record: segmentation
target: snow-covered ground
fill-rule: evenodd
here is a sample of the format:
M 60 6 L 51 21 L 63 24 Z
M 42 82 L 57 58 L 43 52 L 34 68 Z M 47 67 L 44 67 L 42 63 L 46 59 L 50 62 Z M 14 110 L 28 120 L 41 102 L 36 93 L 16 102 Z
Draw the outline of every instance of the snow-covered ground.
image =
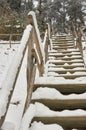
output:
M 0 44 L 0 87 L 2 82 L 3 81 L 8 69 L 10 64 L 11 64 L 11 61 L 17 50 L 19 46 L 19 44 L 15 45 L 17 44 L 13 44 L 10 49 L 10 45 L 8 44 Z M 15 62 L 16 62 L 16 61 L 15 60 Z
M 7 44 L 5 44 L 5 48 L 3 49 L 2 49 L 4 53 L 8 55 L 8 53 L 6 53 L 6 50 L 12 50 L 12 53 L 9 53 L 9 56 L 8 56 L 6 61 L 3 62 L 3 64 L 5 67 L 4 71 L 3 72 L 2 79 L 3 79 L 1 83 L 0 90 L 0 116 L 1 118 L 4 114 L 6 110 L 6 107 L 8 100 L 9 93 L 12 89 L 14 81 L 16 77 L 19 66 L 21 62 L 21 59 L 23 59 L 23 62 L 21 67 L 20 72 L 18 76 L 17 83 L 16 81 L 14 92 L 12 96 L 11 105 L 10 103 L 9 109 L 7 113 L 6 119 L 2 127 L 3 130 L 8 129 L 6 128 L 10 129 L 8 124 L 10 124 L 11 128 L 15 130 L 18 130 L 20 125 L 21 120 L 23 113 L 25 102 L 27 91 L 26 92 L 27 86 L 27 82 L 26 77 L 27 77 L 26 73 L 27 67 L 27 50 L 23 58 L 23 53 L 30 35 L 30 34 L 32 27 L 31 25 L 28 25 L 25 30 L 23 34 L 23 36 L 20 42 L 20 44 L 18 44 L 19 48 L 18 46 L 16 50 L 14 47 L 14 45 L 12 45 L 11 46 L 11 48 L 8 48 Z M 3 58 L 4 61 L 4 57 L 2 53 L 1 63 Z M 15 49 L 15 53 L 13 55 L 13 53 Z M 1 44 L 4 44 L 5 43 L 2 41 L 0 41 L 4 43 Z M 12 47 L 13 46 L 13 50 Z
M 19 125 L 21 120 L 24 106 L 26 97 L 26 88 L 27 84 L 26 77 L 26 71 L 27 65 L 26 60 L 27 62 L 26 57 L 26 55 L 23 62 L 22 68 L 20 72 L 19 77 L 16 84 L 16 88 L 15 88 L 13 96 L 11 102 L 6 118 L 5 122 L 2 129 L 5 130 L 17 130 L 19 129 Z M 5 79 L 7 75 L 7 72 L 11 63 L 12 63 L 12 60 L 15 60 L 13 58 L 17 51 L 20 45 L 21 44 L 14 44 L 10 47 L 12 48 L 10 48 L 9 44 L 0 44 L 0 88 L 4 86 L 2 84 Z M 2 98 L 2 103 L 3 101 L 3 96 Z M 15 61 L 16 63 L 16 58 Z
M 6 119 L 5 123 L 3 127 L 4 127 L 4 130 L 6 129 L 7 130 L 11 130 L 11 129 L 14 130 L 15 127 L 15 130 L 18 129 L 18 124 L 20 123 L 21 117 L 22 116 L 21 113 L 23 113 L 23 109 L 25 101 L 26 95 L 26 81 L 25 83 L 26 79 L 26 59 L 24 59 L 24 63 L 22 67 L 22 69 L 20 73 L 19 78 L 17 82 L 15 92 L 11 101 L 11 102 L 8 113 Z M 3 84 L 2 84 L 5 79 L 6 78 L 9 67 L 12 62 L 12 60 L 14 60 L 13 58 L 17 51 L 20 45 L 21 44 L 13 44 L 10 49 L 10 45 L 8 44 L 0 44 L 0 88 L 3 87 Z M 5 43 L 5 41 L 1 41 L 4 43 Z M 3 101 L 3 96 L 2 98 L 2 103 Z M 16 63 L 16 58 L 15 61 Z M 9 128 L 10 126 L 10 129 Z

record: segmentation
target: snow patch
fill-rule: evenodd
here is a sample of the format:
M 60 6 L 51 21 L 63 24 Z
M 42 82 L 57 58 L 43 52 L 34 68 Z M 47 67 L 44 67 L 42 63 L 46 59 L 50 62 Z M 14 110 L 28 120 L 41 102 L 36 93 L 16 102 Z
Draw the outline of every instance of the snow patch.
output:
M 0 117 L 2 117 L 5 113 L 8 100 L 8 95 L 9 97 L 10 92 L 12 89 L 13 85 L 17 72 L 19 66 L 22 58 L 23 56 L 23 51 L 27 43 L 30 33 L 30 32 L 32 28 L 32 26 L 30 25 L 28 25 L 24 32 L 21 42 L 20 46 L 17 51 L 13 58 L 13 59 L 10 64 L 8 68 L 7 72 L 1 85 L 0 88 L 2 88 L 0 91 Z M 16 63 L 15 61 L 16 59 Z
M 33 122 L 30 128 L 28 129 L 31 130 L 63 130 L 63 129 L 60 125 L 54 124 L 47 125 L 46 123 L 46 125 L 41 122 Z
M 65 100 L 76 99 L 86 99 L 86 92 L 82 94 L 74 94 L 64 95 L 62 94 L 57 90 L 53 88 L 44 87 L 46 88 L 39 87 L 41 88 L 38 88 L 34 93 L 33 91 L 32 98 L 33 99 L 55 99 L 59 100 L 58 99 L 63 100 L 67 99 Z

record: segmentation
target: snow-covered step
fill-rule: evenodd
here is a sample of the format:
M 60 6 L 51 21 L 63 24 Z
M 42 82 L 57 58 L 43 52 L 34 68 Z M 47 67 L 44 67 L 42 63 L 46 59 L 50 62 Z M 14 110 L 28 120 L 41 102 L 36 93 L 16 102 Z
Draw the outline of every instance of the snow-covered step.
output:
M 43 99 L 39 98 L 41 99 L 32 99 L 32 103 L 38 102 L 43 104 L 50 108 L 51 110 L 58 111 L 56 110 L 60 111 L 66 109 L 72 110 L 80 108 L 78 109 L 81 109 L 86 110 L 86 99 L 53 99 L 41 98 Z
M 36 122 L 36 121 L 32 123 L 30 128 L 28 129 L 31 130 L 63 130 L 63 129 L 60 125 L 53 123 L 55 124 L 44 124 L 41 122 Z
M 80 54 L 81 57 L 81 53 L 79 51 L 68 51 L 68 50 L 67 51 L 57 51 L 57 50 L 56 51 L 49 51 L 48 53 L 49 53 L 49 55 L 55 55 L 55 56 L 60 54 L 65 54 L 66 55 L 66 54 L 71 54 L 72 55 L 72 54 L 75 55 L 75 54 Z M 55 55 L 55 54 L 57 54 Z M 67 57 L 67 56 L 66 57 Z
M 77 60 L 75 59 L 79 60 L 82 60 L 82 57 L 76 57 L 78 56 L 74 57 L 67 57 L 69 56 L 63 57 L 58 57 L 60 58 L 57 57 L 52 56 L 48 57 L 48 60 L 54 59 L 55 60 L 66 60 L 67 62 L 67 60 L 71 61 L 72 60 Z
M 52 53 L 57 54 L 61 53 L 62 54 L 80 54 L 81 56 L 81 53 L 77 51 L 65 51 L 61 52 L 63 51 L 59 51 L 53 52 L 51 51 L 52 52 L 48 52 L 52 54 Z
M 52 40 L 53 45 L 63 44 L 64 45 L 74 45 L 74 42 L 72 41 L 63 42 L 63 41 Z
M 60 39 L 58 38 L 59 41 L 64 40 L 64 41 L 69 40 L 67 41 L 72 40 L 74 39 L 70 38 L 65 37 L 65 38 L 60 37 Z
M 60 68 L 69 69 L 73 69 L 79 67 L 84 67 L 84 64 L 76 64 L 70 65 L 66 64 L 62 65 L 48 64 L 48 67 Z
M 53 54 L 49 54 L 48 57 L 61 58 L 77 58 L 75 59 L 80 58 L 81 58 L 83 57 L 79 54 L 69 54 L 65 55 L 67 54 L 62 54 L 60 53 L 56 54 L 56 55 L 52 53 Z
M 73 37 L 71 36 L 57 36 L 58 39 L 73 39 Z
M 46 116 L 35 117 L 32 121 L 32 122 L 35 121 L 40 122 L 40 121 L 45 124 L 54 124 L 54 123 L 59 125 L 63 127 L 64 129 L 67 128 L 71 128 L 69 129 L 77 128 L 75 129 L 80 128 L 81 128 L 85 130 L 86 126 L 86 116 L 82 115 L 84 116 L 78 116 L 78 115 L 77 113 L 77 117 L 75 113 L 76 111 L 74 112 L 75 116 L 66 116 L 67 117 L 63 116 L 48 116 L 44 115 Z M 78 109 L 77 112 L 78 114 L 79 113 Z M 70 110 L 70 115 L 71 115 L 71 111 Z
M 51 38 L 51 40 L 59 42 L 63 41 L 61 42 L 65 41 L 66 42 L 75 41 L 71 38 L 67 39 L 69 38 L 61 38 L 63 39 L 57 38 Z
M 65 50 L 61 50 L 62 53 L 67 53 L 65 52 L 69 53 L 74 52 L 79 52 L 80 53 L 79 49 L 69 49 Z M 53 50 L 50 50 L 47 52 L 56 53 L 60 51 L 58 50 L 51 49 Z
M 55 123 L 63 127 L 63 129 L 67 130 L 69 127 L 69 129 L 76 128 L 81 128 L 86 127 L 86 92 L 86 69 L 85 69 L 83 60 L 79 50 L 74 48 L 74 44 L 73 37 L 71 36 L 64 35 L 62 36 L 53 36 L 51 40 L 52 40 L 52 50 L 49 50 L 48 55 L 48 59 L 49 59 L 45 66 L 45 72 L 44 77 L 40 77 L 35 79 L 34 88 L 33 86 L 32 102 L 36 109 L 36 112 L 32 122 L 37 121 L 37 122 L 40 121 L 45 124 L 53 124 Z
M 60 111 L 61 112 L 57 111 L 53 111 L 49 109 L 49 108 L 44 105 L 40 103 L 35 103 L 36 107 L 36 114 L 32 121 L 32 122 L 35 121 L 40 122 L 40 121 L 45 124 L 51 124 L 55 123 L 60 125 L 64 128 L 71 128 L 69 129 L 76 128 L 82 128 L 80 127 L 84 128 L 85 127 L 86 129 L 86 111 L 81 109 L 72 110 L 68 110 Z
M 58 43 L 54 42 L 53 41 L 53 46 L 74 46 L 74 43 L 66 43 L 60 42 L 62 43 L 56 42 Z
M 80 57 L 81 58 L 83 57 L 78 53 L 74 54 L 70 53 L 62 53 L 58 52 L 60 53 L 56 53 L 56 55 L 53 53 L 49 53 L 48 57 L 50 57 L 59 58 L 60 57 L 61 58 L 76 58 L 76 59 Z M 83 60 L 83 59 L 82 58 L 82 60 Z M 59 57 L 58 57 L 58 56 L 59 56 Z
M 67 49 L 74 48 L 74 46 L 73 46 L 64 47 L 66 46 L 62 47 L 55 46 L 57 47 L 52 46 L 53 49 Z
M 63 45 L 64 46 L 56 45 L 52 45 L 52 48 L 55 49 L 61 49 L 59 48 L 63 49 L 74 48 L 74 46 L 73 45 L 67 46 L 69 45 L 65 46 Z
M 50 40 L 57 42 L 61 42 L 59 43 L 63 42 L 67 43 L 68 42 L 74 42 L 74 40 L 72 39 L 59 39 L 55 38 L 57 39 L 53 38 Z
M 63 43 L 54 42 L 53 45 L 54 46 L 73 46 L 75 44 L 71 43 L 65 43 L 67 44 Z
M 50 52 L 48 53 L 51 54 L 55 54 L 53 55 L 57 54 L 55 55 L 64 54 L 67 55 L 65 54 L 69 54 L 73 55 L 71 54 L 76 55 L 76 54 L 81 55 L 81 53 L 79 52 L 63 52 L 59 51 L 57 52 L 52 52 L 54 53 Z M 67 57 L 67 56 L 66 55 L 66 57 Z
M 70 72 L 72 74 L 76 72 L 86 72 L 86 69 L 83 68 L 81 69 L 82 68 L 78 69 L 74 68 L 76 69 L 66 69 L 54 68 L 50 68 L 49 67 L 48 72 L 57 72 L 59 74 L 67 74 L 65 73 Z
M 64 60 L 66 61 L 63 60 L 50 60 L 49 63 L 54 63 L 52 64 L 58 65 L 67 63 L 68 64 L 79 63 L 83 63 L 84 64 L 82 60 L 77 60 L 77 58 L 75 62 L 75 60 L 69 61 Z
M 44 87 L 53 88 L 54 88 L 62 93 L 68 94 L 69 93 L 82 93 L 86 91 L 86 76 L 84 77 L 77 78 L 72 80 L 73 79 L 66 79 L 62 77 L 41 77 L 36 79 L 35 82 L 33 90 L 35 90 L 40 87 L 46 88 Z
M 85 77 L 86 76 L 86 72 L 77 72 L 76 74 L 76 72 L 72 74 L 68 72 L 66 73 L 68 74 L 60 74 L 53 72 L 48 72 L 47 76 L 56 77 L 62 77 L 66 79 L 74 79 L 80 77 Z
M 39 88 L 34 92 L 33 91 L 32 98 L 32 103 L 39 102 L 45 105 L 51 109 L 56 111 L 58 110 L 62 111 L 60 110 L 68 109 L 72 110 L 80 108 L 81 109 L 82 109 L 86 110 L 86 92 L 81 94 L 74 94 L 64 95 L 62 94 L 57 90 L 53 88 L 50 88 L 52 89 L 46 87 L 44 88 L 41 87 Z
M 65 44 L 69 42 L 69 43 L 73 43 L 74 41 L 73 40 L 65 39 L 58 40 L 58 41 L 57 40 L 58 39 L 52 39 L 52 42 L 56 42 L 57 41 L 59 44 L 60 43 L 65 43 Z

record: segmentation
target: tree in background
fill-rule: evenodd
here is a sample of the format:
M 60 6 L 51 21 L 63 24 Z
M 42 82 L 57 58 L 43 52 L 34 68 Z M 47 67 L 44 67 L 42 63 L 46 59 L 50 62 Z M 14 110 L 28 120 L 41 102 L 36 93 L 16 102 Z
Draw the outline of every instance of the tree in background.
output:
M 81 21 L 82 24 L 84 24 L 84 16 L 86 15 L 83 11 L 83 7 L 84 7 L 81 0 L 75 0 L 77 1 L 73 0 L 69 0 L 68 3 L 67 14 L 68 12 L 68 14 L 71 22 L 72 19 L 75 26 L 75 30 L 77 27 L 77 22 L 80 21 Z
M 48 5 L 48 4 L 47 0 L 37 0 L 35 1 L 39 3 L 37 5 L 34 9 L 35 11 L 37 16 L 38 22 L 40 28 L 40 32 L 41 31 L 45 29 L 45 24 L 47 21 Z
M 49 13 L 48 18 L 51 19 L 51 22 L 52 20 L 54 31 L 57 26 L 58 30 L 58 31 L 63 32 L 64 32 L 64 28 L 67 27 L 69 28 L 67 29 L 71 28 L 69 27 L 70 25 L 70 21 L 72 21 L 72 19 L 75 26 L 77 25 L 77 21 L 80 20 L 83 24 L 84 22 L 84 16 L 86 16 L 86 13 L 82 11 L 86 9 L 86 5 L 81 1 L 83 0 L 53 0 L 55 1 L 51 2 L 50 9 L 48 9 Z M 83 1 L 86 3 L 86 1 L 84 0 Z
M 71 28 L 71 22 L 72 20 L 75 27 L 76 29 L 77 27 L 77 21 L 80 20 L 84 25 L 84 17 L 86 14 L 84 11 L 85 9 L 86 11 L 86 5 L 83 3 L 86 3 L 86 0 L 4 0 L 0 0 L 0 7 L 5 9 L 4 10 L 4 11 L 8 9 L 6 8 L 9 8 L 7 12 L 2 14 L 2 16 L 0 19 L 4 19 L 5 20 L 7 16 L 5 17 L 8 11 L 10 15 L 7 17 L 11 16 L 13 17 L 14 15 L 14 19 L 16 19 L 17 22 L 21 22 L 19 23 L 23 26 L 27 25 L 26 24 L 26 20 L 27 14 L 30 10 L 34 10 L 36 12 L 39 25 L 40 25 L 40 29 L 42 32 L 45 28 L 45 24 L 46 22 L 50 23 L 52 30 L 58 31 L 57 30 L 57 28 L 59 32 L 64 32 L 64 28 L 66 27 Z M 35 7 L 34 5 L 34 1 L 36 1 L 38 3 Z M 10 18 L 10 20 L 13 20 L 11 17 Z M 4 18 L 1 18 L 3 17 L 4 15 Z M 15 24 L 17 24 L 16 21 Z
M 10 5 L 11 9 L 15 10 L 15 11 L 19 12 L 21 7 L 21 0 L 7 0 L 7 3 Z
M 0 20 L 0 33 L 22 33 L 22 32 L 25 27 L 27 23 L 26 22 L 27 13 L 31 10 L 32 10 L 33 6 L 32 0 L 0 0 L 0 17 L 1 15 Z
M 4 0 L 1 2 L 0 3 L 0 17 L 1 15 L 0 20 L 0 33 L 21 33 L 23 29 L 22 25 L 21 27 L 22 23 L 20 23 L 20 21 L 19 14 L 14 10 L 12 10 L 8 2 Z

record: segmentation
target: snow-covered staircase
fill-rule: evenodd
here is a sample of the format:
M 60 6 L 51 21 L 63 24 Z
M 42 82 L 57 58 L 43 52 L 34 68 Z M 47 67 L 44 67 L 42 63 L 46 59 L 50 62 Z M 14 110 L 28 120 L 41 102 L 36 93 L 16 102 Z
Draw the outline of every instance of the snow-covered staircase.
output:
M 44 77 L 42 77 L 36 78 L 33 90 L 32 99 L 32 101 L 31 102 L 36 104 L 37 106 L 37 113 L 35 117 L 33 118 L 32 122 L 35 121 L 40 121 L 44 123 L 45 124 L 55 124 L 55 123 L 60 125 L 64 128 L 63 129 L 67 130 L 75 128 L 78 129 L 86 129 L 86 82 L 86 70 L 83 59 L 81 55 L 79 50 L 75 48 L 73 37 L 70 35 L 61 35 L 57 36 L 52 36 L 51 50 L 49 50 L 48 55 L 48 60 L 45 67 L 45 72 Z

